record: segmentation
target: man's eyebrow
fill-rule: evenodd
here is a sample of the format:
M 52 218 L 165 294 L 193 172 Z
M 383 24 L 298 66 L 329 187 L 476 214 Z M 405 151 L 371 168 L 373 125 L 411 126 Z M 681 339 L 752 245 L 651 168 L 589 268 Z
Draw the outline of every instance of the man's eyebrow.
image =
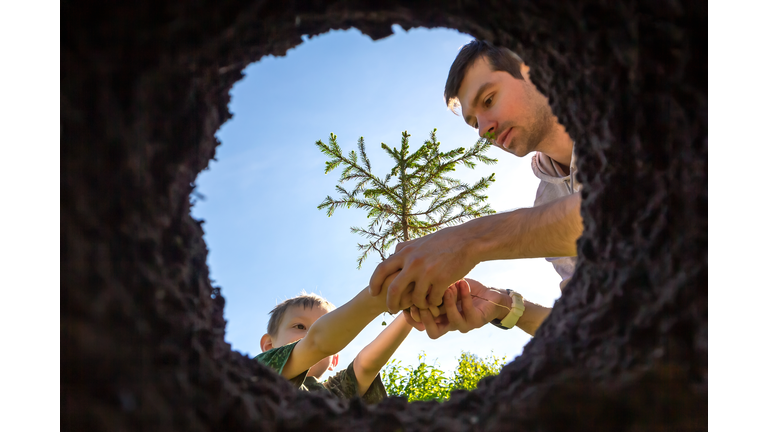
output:
M 473 108 L 476 107 L 482 95 L 486 90 L 489 87 L 493 85 L 493 83 L 491 82 L 487 82 L 480 86 L 480 87 L 476 93 L 476 94 L 470 106 Z M 469 116 L 468 116 L 466 117 L 465 118 L 465 122 L 469 124 Z

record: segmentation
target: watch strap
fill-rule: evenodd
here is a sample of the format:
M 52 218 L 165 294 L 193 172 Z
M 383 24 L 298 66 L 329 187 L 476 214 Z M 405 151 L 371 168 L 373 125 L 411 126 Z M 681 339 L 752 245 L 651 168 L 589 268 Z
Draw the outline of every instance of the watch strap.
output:
M 510 312 L 502 319 L 495 319 L 491 321 L 491 324 L 502 329 L 507 330 L 514 327 L 525 309 L 524 302 L 522 295 L 510 289 L 506 289 L 507 294 L 512 298 L 512 304 Z

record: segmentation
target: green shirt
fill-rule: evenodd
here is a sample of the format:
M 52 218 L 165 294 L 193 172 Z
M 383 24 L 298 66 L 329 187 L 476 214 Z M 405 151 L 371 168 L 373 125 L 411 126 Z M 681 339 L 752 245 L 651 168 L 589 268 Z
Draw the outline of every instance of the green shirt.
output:
M 308 370 L 289 380 L 299 391 L 327 391 L 340 398 L 351 399 L 358 396 L 358 383 L 354 373 L 353 362 L 347 368 L 339 371 L 322 383 L 314 377 L 307 377 Z M 281 373 L 297 342 L 296 342 L 258 354 L 254 359 L 267 366 Z M 363 402 L 370 404 L 378 403 L 386 397 L 387 393 L 378 373 L 374 380 L 362 398 Z

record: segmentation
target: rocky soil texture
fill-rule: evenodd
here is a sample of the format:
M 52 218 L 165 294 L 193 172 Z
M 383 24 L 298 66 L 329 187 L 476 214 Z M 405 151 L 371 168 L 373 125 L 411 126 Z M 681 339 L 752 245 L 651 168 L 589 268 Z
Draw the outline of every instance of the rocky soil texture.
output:
M 195 1 L 137 0 L 129 2 L 62 1 L 61 62 L 61 421 L 64 430 L 161 431 L 380 430 L 681 431 L 707 428 L 707 3 L 688 0 L 401 1 Z M 246 65 L 268 54 L 281 55 L 301 42 L 301 35 L 355 27 L 377 40 L 390 34 L 394 22 L 404 27 L 448 27 L 510 47 L 533 66 L 531 76 L 575 141 L 584 200 L 582 210 L 585 223 L 576 276 L 522 356 L 472 392 L 455 393 L 449 403 L 407 403 L 395 397 L 371 408 L 314 394 L 297 394 L 281 378 L 233 350 L 224 341 L 223 294 L 210 283 L 201 226 L 189 214 L 191 184 L 215 153 L 215 132 L 228 117 L 228 92 Z

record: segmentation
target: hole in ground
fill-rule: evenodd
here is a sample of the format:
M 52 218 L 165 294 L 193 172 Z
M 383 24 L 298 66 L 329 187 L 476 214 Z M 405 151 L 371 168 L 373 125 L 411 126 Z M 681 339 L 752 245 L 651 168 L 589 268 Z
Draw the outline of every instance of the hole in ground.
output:
M 316 208 L 326 195 L 334 195 L 340 169 L 324 175 L 326 157 L 314 146 L 317 139 L 328 143 L 328 134 L 335 133 L 344 152 L 355 149 L 357 138 L 364 136 L 375 173 L 384 174 L 392 165 L 379 143 L 399 146 L 402 130 L 410 132 L 412 152 L 436 129 L 442 149 L 471 146 L 478 138 L 477 131 L 447 109 L 442 94 L 448 71 L 459 49 L 473 37 L 448 29 L 412 29 L 407 32 L 395 24 L 393 35 L 375 42 L 357 30 L 334 31 L 306 40 L 283 57 L 267 57 L 245 68 L 246 77 L 232 88 L 230 110 L 235 116 L 217 132 L 222 145 L 217 148 L 216 158 L 198 178 L 196 191 L 206 198 L 194 200 L 193 217 L 205 220 L 205 239 L 209 249 L 208 267 L 226 299 L 227 340 L 235 349 L 252 356 L 261 352 L 259 341 L 266 329 L 269 311 L 278 303 L 303 291 L 321 294 L 337 306 L 347 302 L 366 285 L 380 257 L 371 254 L 360 270 L 356 269 L 357 245 L 363 238 L 349 231 L 350 227 L 367 225 L 364 210 L 340 209 L 330 218 Z M 453 371 L 463 350 L 484 357 L 494 355 L 511 361 L 531 338 L 519 329 L 502 333 L 489 324 L 466 335 L 455 331 L 433 341 L 424 332 L 413 331 L 393 357 L 408 365 L 418 365 L 420 352 L 426 352 L 426 360 L 446 371 Z M 459 169 L 457 177 L 469 183 L 495 172 L 497 181 L 488 190 L 488 202 L 497 212 L 532 205 L 539 181 L 531 172 L 529 155 L 521 159 L 493 147 L 487 153 L 500 161 L 494 166 L 480 165 L 474 170 Z M 544 259 L 499 261 L 481 263 L 468 276 L 489 286 L 516 289 L 535 302 L 550 307 L 560 295 L 558 274 Z M 373 321 L 340 355 L 340 365 L 345 365 L 382 330 L 382 321 L 391 322 L 393 317 L 387 314 Z

